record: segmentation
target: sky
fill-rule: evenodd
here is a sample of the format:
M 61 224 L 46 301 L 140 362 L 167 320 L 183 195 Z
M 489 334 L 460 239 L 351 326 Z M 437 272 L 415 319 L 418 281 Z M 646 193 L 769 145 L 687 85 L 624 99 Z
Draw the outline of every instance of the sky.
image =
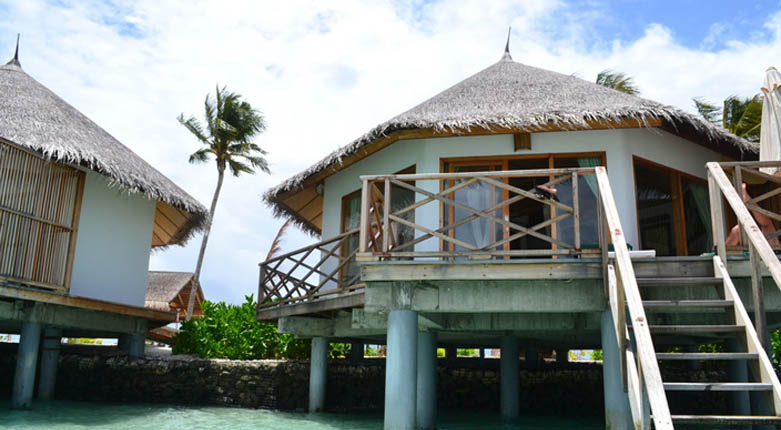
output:
M 593 80 L 601 70 L 612 69 L 632 75 L 643 97 L 693 112 L 692 96 L 718 102 L 731 95 L 748 97 L 758 93 L 767 66 L 781 67 L 781 1 L 604 1 L 598 0 L 450 1 L 390 0 L 290 1 L 120 1 L 0 0 L 0 62 L 12 57 L 17 33 L 21 33 L 20 61 L 25 71 L 52 90 L 208 206 L 216 183 L 215 164 L 191 165 L 186 160 L 200 145 L 175 119 L 181 113 L 202 117 L 203 98 L 219 84 L 237 92 L 265 115 L 268 128 L 255 142 L 267 151 L 272 173 L 226 179 L 217 210 L 201 278 L 207 299 L 237 303 L 257 290 L 257 270 L 282 222 L 261 201 L 262 192 L 300 171 L 384 121 L 500 60 L 510 25 L 512 29 L 510 49 L 515 61 Z M 150 270 L 194 271 L 201 236 L 182 246 L 152 252 Z M 301 231 L 288 232 L 282 250 L 291 251 L 316 241 Z

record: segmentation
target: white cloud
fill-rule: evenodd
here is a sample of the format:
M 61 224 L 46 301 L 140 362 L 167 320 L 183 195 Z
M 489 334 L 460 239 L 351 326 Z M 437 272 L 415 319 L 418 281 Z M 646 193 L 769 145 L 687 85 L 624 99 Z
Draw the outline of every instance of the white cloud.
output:
M 516 61 L 590 79 L 606 67 L 633 75 L 644 96 L 690 110 L 692 95 L 718 101 L 733 93 L 746 96 L 756 93 L 767 65 L 781 65 L 781 13 L 768 18 L 763 36 L 744 41 L 722 40 L 718 52 L 685 47 L 661 24 L 650 25 L 638 40 L 615 40 L 609 35 L 592 33 L 595 21 L 616 18 L 604 15 L 608 10 L 580 10 L 562 2 L 540 0 L 519 2 L 447 1 L 342 1 L 334 3 L 315 1 L 262 2 L 258 1 L 225 2 L 144 0 L 132 2 L 62 4 L 33 0 L 5 4 L 0 0 L 0 52 L 11 54 L 15 33 L 22 32 L 21 60 L 25 70 L 90 117 L 204 203 L 209 204 L 216 176 L 212 165 L 188 166 L 186 157 L 198 147 L 194 139 L 174 120 L 179 113 L 201 115 L 203 98 L 219 82 L 240 93 L 267 115 L 268 131 L 257 140 L 268 152 L 274 174 L 227 179 L 218 209 L 202 278 L 208 298 L 238 301 L 257 288 L 257 268 L 280 224 L 260 202 L 262 192 L 385 120 L 500 59 L 508 25 L 513 25 L 512 53 Z M 187 246 L 153 254 L 153 269 L 193 270 L 199 239 Z M 285 249 L 292 249 L 312 242 L 303 233 L 289 234 Z

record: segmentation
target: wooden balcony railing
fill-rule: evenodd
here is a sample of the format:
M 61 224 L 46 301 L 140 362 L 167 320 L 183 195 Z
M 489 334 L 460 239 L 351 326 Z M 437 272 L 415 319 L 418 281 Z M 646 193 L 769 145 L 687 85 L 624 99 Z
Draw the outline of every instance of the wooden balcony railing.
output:
M 551 169 L 432 174 L 407 174 L 362 176 L 362 206 L 361 210 L 359 259 L 430 259 L 540 257 L 591 254 L 596 257 L 600 252 L 597 234 L 598 189 L 593 168 L 561 168 Z M 584 247 L 582 208 L 584 195 L 589 197 L 590 218 L 588 222 L 590 237 Z M 525 222 L 510 212 L 524 206 L 536 205 L 536 215 Z M 513 185 L 521 182 L 537 184 L 528 189 Z M 398 202 L 399 194 L 405 194 L 404 201 Z
M 258 309 L 299 302 L 352 291 L 363 288 L 356 264 L 357 258 L 390 260 L 541 257 L 588 256 L 607 258 L 605 228 L 599 228 L 598 220 L 602 217 L 595 168 L 566 168 L 556 169 L 501 171 L 439 174 L 413 174 L 364 176 L 359 227 L 334 237 L 260 263 Z M 537 218 L 525 226 L 510 215 L 510 206 L 525 200 L 536 206 Z M 518 178 L 535 180 L 536 186 L 524 190 L 512 184 Z M 522 247 L 519 241 L 525 237 L 533 237 L 536 247 Z
M 317 298 L 325 295 L 342 293 L 362 288 L 359 274 L 346 270 L 354 263 L 357 249 L 349 251 L 349 241 L 357 239 L 358 229 L 353 229 L 337 236 L 314 244 L 270 259 L 260 264 L 258 309 L 283 304 L 288 304 Z

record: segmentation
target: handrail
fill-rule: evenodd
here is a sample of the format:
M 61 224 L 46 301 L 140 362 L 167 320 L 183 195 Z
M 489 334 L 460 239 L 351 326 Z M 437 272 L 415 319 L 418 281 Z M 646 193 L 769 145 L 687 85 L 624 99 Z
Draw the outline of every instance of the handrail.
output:
M 646 387 L 632 387 L 628 392 L 630 399 L 630 405 L 642 405 L 646 402 L 641 393 L 646 392 L 656 430 L 673 429 L 672 420 L 649 328 L 623 230 L 619 218 L 608 176 L 604 167 L 595 167 L 602 213 L 615 253 L 616 282 L 610 282 L 615 291 L 611 293 L 611 308 L 616 307 L 616 314 L 624 305 L 622 300 L 618 300 L 622 294 L 625 298 L 635 339 L 635 350 L 638 379 Z M 620 354 L 626 357 L 628 352 L 621 349 Z M 606 276 L 610 276 L 610 269 L 606 268 Z M 619 314 L 618 321 L 622 320 Z
M 755 326 L 765 351 L 769 351 L 769 342 L 766 325 L 764 306 L 764 291 L 760 260 L 768 271 L 775 282 L 777 287 L 781 288 L 781 263 L 741 197 L 734 187 L 741 187 L 742 173 L 749 173 L 772 178 L 776 177 L 759 172 L 750 172 L 744 167 L 781 167 L 781 162 L 757 162 L 723 163 L 709 162 L 707 165 L 713 234 L 718 254 L 726 265 L 727 259 L 725 222 L 721 195 L 725 198 L 735 214 L 742 232 L 742 236 L 748 240 L 755 314 Z M 736 182 L 732 184 L 723 169 L 722 165 L 734 169 Z
M 314 299 L 322 296 L 349 292 L 363 287 L 357 274 L 348 279 L 344 275 L 344 271 L 350 264 L 354 264 L 357 249 L 346 255 L 342 255 L 346 241 L 357 236 L 360 231 L 356 228 L 322 241 L 269 259 L 259 264 L 258 310 L 268 307 Z
M 578 194 L 578 180 L 581 175 L 594 175 L 594 167 L 564 168 L 445 173 L 362 175 L 360 232 L 358 260 L 363 261 L 382 259 L 446 258 L 501 258 L 591 254 L 596 257 L 600 250 L 581 246 L 581 203 Z M 550 216 L 534 225 L 521 225 L 506 215 L 507 208 L 525 199 L 535 201 L 549 208 Z M 458 198 L 458 193 L 473 185 L 483 186 L 490 195 L 488 202 L 472 203 Z M 474 221 L 487 226 L 486 237 L 481 240 L 456 236 L 458 229 Z M 547 179 L 545 183 L 529 190 L 522 189 L 510 184 L 508 178 L 542 177 Z M 414 220 L 414 212 L 425 205 L 436 205 L 439 219 Z M 556 199 L 555 186 L 570 181 L 572 189 L 572 201 L 565 204 Z M 511 249 L 511 242 L 530 236 L 546 245 L 531 249 Z M 553 232 L 560 223 L 568 218 L 572 220 L 572 240 L 566 241 Z M 408 201 L 399 202 L 391 189 L 397 189 L 413 195 Z M 416 250 L 416 245 L 429 240 L 438 240 L 437 251 L 430 246 L 422 246 Z M 413 238 L 402 239 L 401 231 L 412 232 Z
M 758 354 L 757 379 L 762 383 L 769 384 L 773 387 L 772 392 L 773 409 L 777 415 L 781 412 L 781 384 L 776 373 L 762 344 L 761 339 L 755 330 L 751 325 L 751 320 L 733 283 L 725 265 L 722 259 L 717 255 L 713 257 L 714 269 L 714 274 L 716 278 L 721 278 L 723 282 L 724 292 L 724 299 L 733 301 L 733 305 L 735 324 L 745 326 L 746 332 L 746 352 Z

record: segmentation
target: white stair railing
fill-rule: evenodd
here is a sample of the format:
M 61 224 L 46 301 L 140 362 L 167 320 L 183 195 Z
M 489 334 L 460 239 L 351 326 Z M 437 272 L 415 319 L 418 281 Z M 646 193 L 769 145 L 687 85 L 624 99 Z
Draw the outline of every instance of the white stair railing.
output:
M 674 429 L 668 403 L 640 293 L 613 195 L 605 168 L 597 167 L 596 172 L 599 194 L 599 203 L 604 224 L 614 248 L 615 256 L 615 265 L 606 265 L 605 272 L 608 283 L 611 310 L 614 316 L 621 360 L 622 376 L 630 401 L 635 427 L 641 429 L 648 428 L 644 418 L 646 401 L 650 408 L 655 429 L 659 430 Z M 634 334 L 635 350 L 633 354 L 627 347 L 627 325 L 631 325 Z M 629 312 L 629 322 L 625 319 L 627 307 Z M 602 249 L 607 249 L 607 244 L 601 243 Z

